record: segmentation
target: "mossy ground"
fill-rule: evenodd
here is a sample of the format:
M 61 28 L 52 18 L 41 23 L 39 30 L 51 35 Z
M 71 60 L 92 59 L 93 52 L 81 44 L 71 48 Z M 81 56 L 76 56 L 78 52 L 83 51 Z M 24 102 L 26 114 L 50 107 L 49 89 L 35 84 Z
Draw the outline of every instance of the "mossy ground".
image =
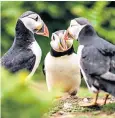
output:
M 88 91 L 87 88 L 81 88 L 80 91 L 81 92 L 77 95 L 80 97 L 74 96 L 76 97 L 70 97 L 63 99 L 55 100 L 57 101 L 53 102 L 53 106 L 49 111 L 47 115 L 48 115 L 47 118 L 49 117 L 50 118 L 101 118 L 99 117 L 104 118 L 115 118 L 115 100 L 110 96 L 107 101 L 107 104 L 106 105 L 102 105 L 93 107 L 83 107 L 79 106 L 79 104 L 89 102 L 89 103 L 93 101 L 93 96 L 92 96 L 93 94 Z M 103 98 L 105 94 L 103 93 L 101 93 L 98 100 L 98 103 L 103 104 L 103 100 L 104 100 Z M 83 94 L 84 93 L 86 94 Z
M 83 98 L 72 97 L 70 98 L 66 98 L 68 99 L 61 100 L 54 102 L 54 104 L 52 108 L 50 109 L 48 114 L 49 116 L 49 118 L 100 118 L 100 117 L 104 118 L 108 117 L 106 118 L 115 118 L 115 103 L 114 103 L 115 101 L 112 102 L 108 104 L 102 106 L 88 107 L 80 107 L 79 104 L 82 100 L 83 102 Z M 102 99 L 100 98 L 99 98 L 100 100 Z M 89 100 L 92 101 L 92 99 Z M 110 102 L 110 99 L 109 100 Z

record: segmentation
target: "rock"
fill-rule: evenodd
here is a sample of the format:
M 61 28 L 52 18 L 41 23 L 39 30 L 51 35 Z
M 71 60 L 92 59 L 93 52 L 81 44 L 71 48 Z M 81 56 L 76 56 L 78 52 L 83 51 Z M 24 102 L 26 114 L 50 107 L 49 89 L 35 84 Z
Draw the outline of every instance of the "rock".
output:
M 71 109 L 72 108 L 72 104 L 67 102 L 68 103 L 64 103 L 63 109 Z
M 84 98 L 83 101 L 83 102 L 88 103 L 89 102 L 88 98 Z

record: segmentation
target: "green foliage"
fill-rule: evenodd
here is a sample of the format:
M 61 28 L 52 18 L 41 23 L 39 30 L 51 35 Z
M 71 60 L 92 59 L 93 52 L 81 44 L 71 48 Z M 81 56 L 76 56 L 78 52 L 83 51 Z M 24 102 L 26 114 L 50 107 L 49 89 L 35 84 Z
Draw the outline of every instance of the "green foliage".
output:
M 2 92 L 1 97 L 2 105 L 1 103 L 2 111 L 2 117 L 5 118 L 37 118 L 41 118 L 44 113 L 47 112 L 47 111 L 51 105 L 52 99 L 52 95 L 47 92 L 48 91 L 44 91 L 35 88 L 35 83 L 31 82 L 33 81 L 25 82 L 24 80 L 27 75 L 27 73 L 26 71 L 20 72 L 14 75 L 15 74 L 11 74 L 3 69 L 2 68 L 2 73 L 1 77 L 2 81 Z
M 114 110 L 115 112 L 115 103 L 110 103 L 112 104 L 108 104 L 104 105 L 102 110 L 105 112 L 107 112 L 109 114 L 113 113 Z

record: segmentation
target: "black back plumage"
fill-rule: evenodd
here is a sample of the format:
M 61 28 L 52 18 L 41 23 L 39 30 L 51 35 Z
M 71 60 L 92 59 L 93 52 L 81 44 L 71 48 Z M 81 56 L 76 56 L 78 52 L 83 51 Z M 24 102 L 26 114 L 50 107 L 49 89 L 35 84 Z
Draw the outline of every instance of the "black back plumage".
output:
M 90 87 L 93 86 L 99 90 L 99 89 L 104 90 L 104 91 L 109 93 L 115 96 L 115 78 L 108 78 L 108 80 L 102 77 L 102 75 L 108 72 L 115 74 L 115 45 L 112 44 L 99 37 L 94 30 L 92 26 L 88 25 L 81 30 L 81 31 L 78 38 L 80 45 L 84 45 L 84 47 L 82 51 L 82 57 L 80 62 L 83 70 L 84 70 L 85 73 L 87 78 L 88 78 L 87 82 Z
M 15 30 L 16 30 L 16 33 L 15 38 L 13 44 L 10 49 L 9 49 L 1 59 L 1 65 L 5 67 L 7 69 L 12 72 L 16 72 L 22 69 L 26 69 L 30 71 L 31 71 L 34 65 L 35 61 L 35 56 L 32 51 L 32 50 L 28 48 L 31 43 L 35 40 L 34 38 L 34 34 L 31 34 L 33 33 L 29 31 L 24 25 L 20 19 L 18 19 Z

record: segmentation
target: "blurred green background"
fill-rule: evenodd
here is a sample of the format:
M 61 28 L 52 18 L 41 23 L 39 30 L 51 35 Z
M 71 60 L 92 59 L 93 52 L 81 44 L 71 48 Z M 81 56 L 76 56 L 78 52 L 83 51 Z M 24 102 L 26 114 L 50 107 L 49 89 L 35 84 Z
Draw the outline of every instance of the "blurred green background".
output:
M 2 1 L 1 4 L 1 56 L 10 48 L 13 42 L 15 34 L 15 26 L 18 19 L 22 13 L 28 10 L 33 11 L 39 14 L 49 28 L 50 36 L 51 38 L 51 33 L 52 33 L 57 30 L 66 29 L 69 25 L 71 19 L 73 19 L 77 17 L 84 17 L 88 19 L 92 24 L 99 35 L 110 42 L 114 44 L 115 44 L 115 2 L 105 1 L 101 2 L 88 1 L 84 2 L 62 1 L 49 2 L 49 1 L 44 2 L 42 1 L 23 1 L 13 2 L 9 1 L 9 2 Z M 28 90 L 27 86 L 25 87 L 22 85 L 15 83 L 15 78 L 19 79 L 21 77 L 13 76 L 11 75 L 6 72 L 2 71 L 3 87 L 3 91 L 2 95 L 3 99 L 2 101 L 3 113 L 2 118 L 13 118 L 17 117 L 18 118 L 32 118 L 32 117 L 36 118 L 40 118 L 40 113 L 36 111 L 40 108 L 39 103 L 43 103 L 41 101 L 42 98 L 39 98 L 38 102 L 36 102 L 37 97 L 34 96 L 33 93 Z M 33 78 L 35 80 L 45 80 L 42 71 L 42 65 L 45 57 L 47 53 L 50 49 L 50 38 L 43 37 L 41 36 L 35 35 L 36 39 L 38 42 L 42 50 L 42 56 L 41 63 L 38 69 Z M 76 42 L 74 42 L 74 47 L 75 47 L 79 44 Z M 40 105 L 43 111 L 44 105 Z M 28 99 L 28 101 L 22 101 L 26 99 L 27 100 Z M 34 107 L 33 104 L 37 104 Z M 28 98 L 28 96 L 32 96 L 30 97 Z M 46 96 L 48 96 L 47 93 Z M 27 95 L 26 97 L 24 96 Z M 46 104 L 44 103 L 47 106 Z

